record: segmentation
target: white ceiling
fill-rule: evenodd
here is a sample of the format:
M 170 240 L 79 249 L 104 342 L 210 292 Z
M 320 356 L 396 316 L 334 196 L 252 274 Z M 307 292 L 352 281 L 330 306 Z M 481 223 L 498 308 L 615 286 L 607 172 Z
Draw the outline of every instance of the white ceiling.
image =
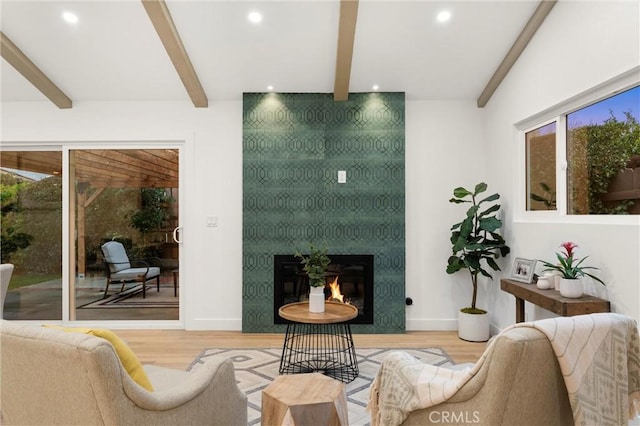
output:
M 406 92 L 407 99 L 476 99 L 537 7 L 538 1 L 388 1 L 360 0 L 357 22 L 349 92 L 370 92 L 373 84 L 378 84 L 381 91 Z M 243 92 L 265 92 L 270 84 L 279 92 L 333 92 L 340 4 L 338 0 L 254 1 L 166 0 L 169 10 L 210 103 L 221 100 L 240 100 Z M 51 1 L 1 0 L 1 31 L 19 47 L 73 102 L 173 100 L 189 101 L 189 97 L 140 1 Z M 1 101 L 33 101 L 47 99 L 6 62 L 1 60 Z M 453 18 L 446 24 L 438 23 L 435 15 L 444 8 L 450 10 Z M 62 20 L 61 14 L 68 10 L 78 15 L 80 21 L 72 26 Z M 264 18 L 259 25 L 251 24 L 246 17 L 251 10 L 261 11 Z

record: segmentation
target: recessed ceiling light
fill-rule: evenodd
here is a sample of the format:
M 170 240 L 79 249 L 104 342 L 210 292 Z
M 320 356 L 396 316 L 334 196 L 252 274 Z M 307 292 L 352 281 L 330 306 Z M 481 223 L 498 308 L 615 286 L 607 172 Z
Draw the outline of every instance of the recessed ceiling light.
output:
M 258 13 L 260 12 L 252 11 L 254 12 L 250 12 L 248 16 L 249 21 L 253 23 L 260 23 L 262 20 L 262 14 Z
M 272 85 L 268 85 L 267 88 L 268 91 L 273 91 L 274 87 Z
M 67 23 L 74 24 L 78 23 L 79 20 L 77 15 L 72 12 L 68 11 L 66 11 L 62 13 L 62 17 Z
M 372 86 L 372 89 L 375 91 L 379 90 L 379 86 L 376 84 Z
M 445 22 L 450 20 L 451 16 L 451 12 L 447 10 L 442 10 L 444 11 L 439 12 L 437 16 L 437 20 L 440 22 Z

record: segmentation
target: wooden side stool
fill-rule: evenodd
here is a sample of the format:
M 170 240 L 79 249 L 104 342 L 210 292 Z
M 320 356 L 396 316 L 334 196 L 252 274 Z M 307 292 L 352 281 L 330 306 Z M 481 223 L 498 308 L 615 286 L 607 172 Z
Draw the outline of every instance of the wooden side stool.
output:
M 261 425 L 268 426 L 294 425 L 299 426 L 348 426 L 348 410 L 344 383 L 318 373 L 309 373 L 305 374 L 281 375 L 262 391 Z

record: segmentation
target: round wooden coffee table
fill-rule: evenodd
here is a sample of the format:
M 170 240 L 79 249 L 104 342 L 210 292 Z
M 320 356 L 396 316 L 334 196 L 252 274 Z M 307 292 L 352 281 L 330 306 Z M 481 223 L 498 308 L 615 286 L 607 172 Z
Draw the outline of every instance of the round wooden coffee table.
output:
M 283 319 L 288 320 L 279 372 L 283 374 L 311 373 L 318 372 L 346 383 L 353 381 L 359 373 L 353 340 L 349 322 L 359 314 L 356 307 L 348 304 L 332 302 L 325 302 L 325 313 L 310 313 L 308 301 L 284 305 L 279 310 L 279 314 Z

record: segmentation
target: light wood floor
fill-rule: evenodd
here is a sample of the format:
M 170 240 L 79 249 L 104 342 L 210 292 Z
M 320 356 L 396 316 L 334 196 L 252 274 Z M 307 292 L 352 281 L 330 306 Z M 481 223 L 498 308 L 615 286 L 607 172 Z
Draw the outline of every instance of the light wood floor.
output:
M 282 348 L 284 334 L 257 334 L 232 331 L 195 331 L 173 330 L 113 330 L 125 340 L 143 364 L 152 364 L 173 368 L 186 369 L 198 354 L 205 348 Z M 425 332 L 408 332 L 404 334 L 353 334 L 356 348 L 416 348 L 441 347 L 451 356 L 456 363 L 476 362 L 484 351 L 487 343 L 476 343 L 468 342 L 458 339 L 456 331 L 429 331 Z

